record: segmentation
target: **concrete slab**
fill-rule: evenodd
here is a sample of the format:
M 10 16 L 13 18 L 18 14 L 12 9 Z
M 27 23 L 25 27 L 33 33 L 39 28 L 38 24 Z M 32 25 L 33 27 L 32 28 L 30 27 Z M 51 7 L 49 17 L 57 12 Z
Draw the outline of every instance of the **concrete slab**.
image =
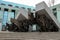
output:
M 20 9 L 16 17 L 14 18 L 17 19 L 20 15 L 20 14 L 24 15 L 28 20 L 28 11 L 26 9 L 20 8 Z
M 44 1 L 42 2 L 37 4 L 36 7 L 36 12 L 41 13 L 39 14 L 44 14 L 55 22 L 55 23 L 60 29 L 60 25 L 58 21 L 53 14 L 52 10 L 48 7 Z

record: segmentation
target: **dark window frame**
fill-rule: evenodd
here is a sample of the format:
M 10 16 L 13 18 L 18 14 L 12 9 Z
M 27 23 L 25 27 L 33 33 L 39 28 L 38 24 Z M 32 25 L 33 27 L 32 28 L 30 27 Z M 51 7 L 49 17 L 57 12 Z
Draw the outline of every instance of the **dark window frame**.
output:
M 19 6 L 14 6 L 17 8 L 19 8 Z
M 1 11 L 1 7 L 0 9 Z
M 51 9 L 54 11 L 56 11 L 56 8 Z
M 11 12 L 14 12 L 14 19 L 15 17 L 15 10 L 12 9 Z
M 35 9 L 32 10 L 35 11 Z
M 8 11 L 10 9 L 4 8 L 4 11 Z
M 26 8 L 24 7 L 20 7 L 24 9 Z
M 3 3 L 1 3 L 1 5 L 6 5 Z
M 8 4 L 8 6 L 12 7 L 14 5 Z

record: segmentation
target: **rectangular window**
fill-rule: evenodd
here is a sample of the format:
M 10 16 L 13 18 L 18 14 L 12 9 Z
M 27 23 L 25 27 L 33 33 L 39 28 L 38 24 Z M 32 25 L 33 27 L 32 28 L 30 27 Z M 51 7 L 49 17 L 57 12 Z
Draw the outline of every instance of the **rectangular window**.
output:
M 3 18 L 2 25 L 6 25 L 6 24 L 8 20 L 7 21 L 8 17 L 8 9 L 6 8 L 4 9 Z
M 55 7 L 53 10 L 53 12 L 55 17 L 57 18 L 57 11 Z
M 56 8 L 54 8 L 53 11 L 56 11 Z
M 8 11 L 7 7 L 6 9 L 5 7 L 4 11 Z
M 10 22 L 11 18 L 14 18 L 14 12 L 9 12 L 8 15 L 8 23 L 11 24 L 11 20 Z
M 11 24 L 11 18 L 15 19 L 13 18 L 15 18 L 15 10 L 11 10 L 11 12 L 8 12 L 8 23 Z
M 5 4 L 3 3 L 0 4 L 5 6 Z
M 24 9 L 26 8 L 24 7 L 20 7 Z
M 36 24 L 32 25 L 32 31 L 35 32 L 36 30 Z
M 32 10 L 35 11 L 35 9 Z
M 19 8 L 19 6 L 14 6 L 17 8 Z
M 12 5 L 10 3 L 8 6 L 12 7 Z
M 8 20 L 7 21 L 8 17 L 8 12 L 6 11 L 4 11 L 3 18 L 3 25 L 7 25 L 6 24 Z
M 57 13 L 58 12 L 54 13 L 54 15 L 57 19 Z
M 1 7 L 0 9 L 1 11 Z
M 27 8 L 27 10 L 31 11 L 31 8 Z
M 14 14 L 14 19 L 15 17 L 15 10 L 10 11 Z

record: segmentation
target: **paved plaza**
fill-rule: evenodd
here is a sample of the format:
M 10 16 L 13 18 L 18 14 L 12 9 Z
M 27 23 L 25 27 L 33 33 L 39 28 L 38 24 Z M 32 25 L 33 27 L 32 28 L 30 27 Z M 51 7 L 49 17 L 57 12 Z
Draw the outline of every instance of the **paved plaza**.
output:
M 0 32 L 0 40 L 60 40 L 60 32 Z

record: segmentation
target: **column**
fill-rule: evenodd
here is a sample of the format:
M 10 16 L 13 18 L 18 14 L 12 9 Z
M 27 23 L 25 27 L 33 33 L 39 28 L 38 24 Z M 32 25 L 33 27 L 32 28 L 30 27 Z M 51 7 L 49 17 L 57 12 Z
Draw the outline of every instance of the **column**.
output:
M 3 14 L 4 8 L 1 8 L 0 13 L 0 32 L 2 30 L 2 26 Z

